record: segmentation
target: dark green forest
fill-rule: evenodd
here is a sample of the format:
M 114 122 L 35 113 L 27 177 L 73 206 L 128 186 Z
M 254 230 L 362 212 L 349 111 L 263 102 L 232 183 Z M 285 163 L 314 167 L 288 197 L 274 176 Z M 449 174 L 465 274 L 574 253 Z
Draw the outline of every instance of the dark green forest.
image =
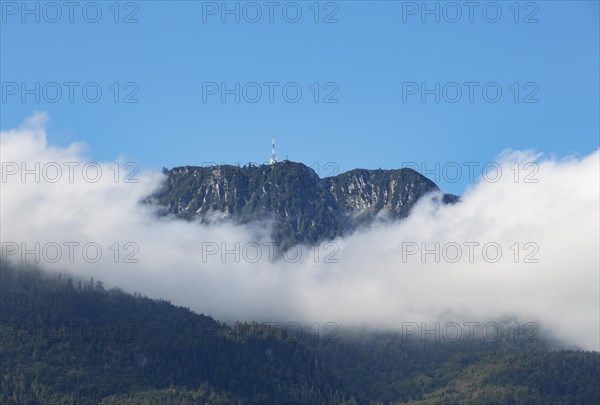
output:
M 415 339 L 402 339 L 397 333 L 333 329 L 331 333 L 300 333 L 274 325 L 246 323 L 226 325 L 210 317 L 163 301 L 104 287 L 100 281 L 79 279 L 63 274 L 50 274 L 31 267 L 17 267 L 3 263 L 0 272 L 0 403 L 51 404 L 57 403 L 146 404 L 347 404 L 454 403 L 563 404 L 600 404 L 600 353 L 560 349 L 545 339 L 529 342 L 521 339 L 424 342 Z

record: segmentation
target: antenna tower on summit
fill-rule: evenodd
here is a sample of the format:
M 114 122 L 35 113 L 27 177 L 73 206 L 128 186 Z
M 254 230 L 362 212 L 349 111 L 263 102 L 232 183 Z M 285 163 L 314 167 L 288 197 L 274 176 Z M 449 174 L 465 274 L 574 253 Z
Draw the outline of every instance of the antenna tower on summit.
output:
M 276 163 L 275 146 L 275 141 L 273 136 L 272 141 L 272 153 L 270 161 L 270 165 L 274 165 Z

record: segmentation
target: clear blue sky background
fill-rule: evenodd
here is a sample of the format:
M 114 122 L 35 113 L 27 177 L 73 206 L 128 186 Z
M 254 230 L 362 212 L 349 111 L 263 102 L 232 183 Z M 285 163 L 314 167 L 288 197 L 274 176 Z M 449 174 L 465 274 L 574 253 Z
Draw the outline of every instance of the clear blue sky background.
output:
M 441 1 L 439 24 L 431 14 L 423 24 L 419 9 L 416 15 L 402 14 L 410 4 L 399 1 L 337 1 L 336 23 L 314 23 L 313 1 L 300 3 L 303 17 L 295 25 L 284 20 L 281 9 L 287 2 L 279 2 L 271 24 L 265 6 L 259 23 L 235 22 L 232 15 L 222 24 L 220 15 L 203 16 L 204 1 L 136 1 L 137 9 L 121 1 L 119 23 L 114 23 L 114 2 L 101 2 L 102 18 L 94 25 L 84 20 L 81 8 L 75 9 L 74 22 L 70 23 L 66 7 L 58 23 L 44 21 L 55 17 L 52 9 L 40 10 L 40 23 L 30 16 L 22 23 L 19 9 L 13 16 L 10 2 L 2 1 L 1 52 L 1 82 L 7 83 L 90 82 L 99 82 L 104 94 L 97 104 L 84 101 L 79 87 L 71 104 L 65 94 L 55 103 L 3 94 L 0 117 L 2 129 L 15 127 L 35 110 L 50 113 L 49 140 L 59 145 L 81 140 L 89 144 L 91 159 L 112 160 L 121 155 L 150 169 L 208 162 L 267 162 L 270 154 L 271 135 L 275 135 L 279 157 L 309 164 L 335 162 L 341 171 L 357 168 L 399 168 L 405 162 L 423 162 L 432 168 L 436 162 L 492 161 L 502 149 L 534 149 L 551 155 L 587 154 L 599 147 L 599 3 L 595 1 L 544 1 L 519 3 L 519 23 L 515 23 L 514 1 L 498 2 L 503 14 L 497 23 L 486 22 L 482 9 L 488 2 L 479 2 L 470 24 L 467 7 L 456 24 L 448 22 L 456 12 Z M 235 82 L 298 82 L 304 94 L 298 103 L 284 101 L 279 87 L 271 104 L 265 92 L 258 103 L 235 103 L 231 95 L 224 104 L 214 95 L 203 102 L 203 82 L 225 82 L 232 88 Z M 417 95 L 402 101 L 402 82 L 425 82 L 430 88 L 437 82 L 498 82 L 504 94 L 496 104 L 483 100 L 479 86 L 471 104 L 465 91 L 458 103 L 436 102 L 430 95 L 424 104 Z M 314 103 L 311 84 L 336 82 L 338 103 Z M 139 87 L 135 104 L 123 103 L 124 89 L 117 104 L 109 87 L 113 83 L 135 82 Z M 515 104 L 511 84 L 533 82 L 540 88 L 535 97 L 539 103 L 521 102 L 532 89 L 522 90 Z M 462 193 L 469 180 L 464 175 L 458 183 L 439 182 L 446 191 Z M 335 9 L 321 2 L 319 21 Z M 124 17 L 134 11 L 137 23 L 122 23 Z M 487 19 L 493 18 L 495 9 L 487 9 Z M 294 18 L 292 7 L 286 17 Z M 538 23 L 522 22 L 528 17 Z M 330 173 L 321 167 L 321 176 Z M 247 8 L 249 19 L 255 13 Z

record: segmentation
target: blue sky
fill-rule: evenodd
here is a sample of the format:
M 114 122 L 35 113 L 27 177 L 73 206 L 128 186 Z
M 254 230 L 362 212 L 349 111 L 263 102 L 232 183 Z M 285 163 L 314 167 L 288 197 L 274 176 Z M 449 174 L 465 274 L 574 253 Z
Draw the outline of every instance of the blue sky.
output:
M 423 2 L 379 1 L 301 2 L 274 2 L 273 22 L 269 21 L 269 8 L 262 2 L 227 2 L 227 8 L 239 7 L 239 23 L 234 14 L 221 15 L 223 2 L 175 1 L 109 2 L 78 2 L 71 17 L 65 2 L 56 2 L 61 11 L 34 0 L 26 3 L 34 13 L 23 15 L 23 2 L 3 2 L 0 48 L 2 93 L 1 129 L 14 128 L 35 110 L 49 113 L 49 141 L 61 145 L 80 140 L 90 145 L 90 159 L 111 161 L 121 155 L 149 169 L 190 164 L 265 162 L 269 160 L 271 136 L 276 135 L 278 157 L 318 165 L 321 176 L 332 173 L 322 166 L 334 161 L 340 172 L 354 168 L 398 168 L 412 161 L 430 168 L 452 162 L 491 162 L 504 149 L 533 149 L 551 155 L 588 154 L 599 147 L 599 3 L 595 1 L 485 2 L 475 2 L 471 21 L 465 2 L 429 2 L 427 7 L 439 9 L 439 23 L 435 14 L 422 14 Z M 440 176 L 439 185 L 448 192 L 463 193 L 469 179 L 464 174 L 455 184 Z M 221 100 L 222 83 L 231 90 L 239 83 L 239 103 L 231 93 Z M 440 90 L 422 100 L 421 83 L 428 89 Z M 65 83 L 75 83 L 72 103 Z M 21 82 L 38 94 L 22 94 Z M 103 91 L 98 101 L 92 104 L 96 87 Z M 291 102 L 298 87 L 303 93 L 298 102 Z M 257 23 L 248 22 L 256 16 L 257 4 L 262 14 Z M 88 83 L 89 99 L 85 100 L 81 89 Z M 469 100 L 469 87 L 463 83 L 473 83 L 473 101 Z M 274 88 L 273 102 L 269 102 L 269 88 Z M 503 93 L 494 103 L 496 89 Z M 298 8 L 303 14 L 293 23 Z M 287 83 L 288 99 L 281 92 Z M 63 93 L 57 96 L 55 82 Z

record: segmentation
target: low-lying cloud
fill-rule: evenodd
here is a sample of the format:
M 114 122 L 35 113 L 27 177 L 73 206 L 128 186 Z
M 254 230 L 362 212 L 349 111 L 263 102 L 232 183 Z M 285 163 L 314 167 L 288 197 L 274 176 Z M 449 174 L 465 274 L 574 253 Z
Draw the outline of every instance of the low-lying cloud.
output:
M 503 153 L 498 160 L 504 174 L 497 182 L 481 181 L 468 189 L 457 205 L 440 205 L 437 198 L 423 198 L 406 220 L 394 223 L 381 223 L 319 247 L 289 251 L 286 258 L 272 259 L 268 227 L 261 224 L 242 226 L 226 223 L 202 224 L 156 216 L 154 207 L 139 202 L 159 187 L 164 177 L 160 171 L 139 171 L 125 161 L 94 163 L 87 159 L 85 145 L 54 146 L 47 143 L 44 114 L 35 114 L 19 128 L 1 132 L 1 237 L 4 260 L 38 262 L 42 267 L 104 281 L 105 285 L 162 298 L 223 320 L 290 321 L 397 329 L 405 322 L 476 321 L 498 320 L 506 316 L 536 322 L 567 342 L 589 349 L 599 350 L 599 283 L 600 205 L 599 150 L 585 157 L 547 158 L 530 151 Z M 515 181 L 514 167 L 535 161 L 538 169 L 533 182 Z

